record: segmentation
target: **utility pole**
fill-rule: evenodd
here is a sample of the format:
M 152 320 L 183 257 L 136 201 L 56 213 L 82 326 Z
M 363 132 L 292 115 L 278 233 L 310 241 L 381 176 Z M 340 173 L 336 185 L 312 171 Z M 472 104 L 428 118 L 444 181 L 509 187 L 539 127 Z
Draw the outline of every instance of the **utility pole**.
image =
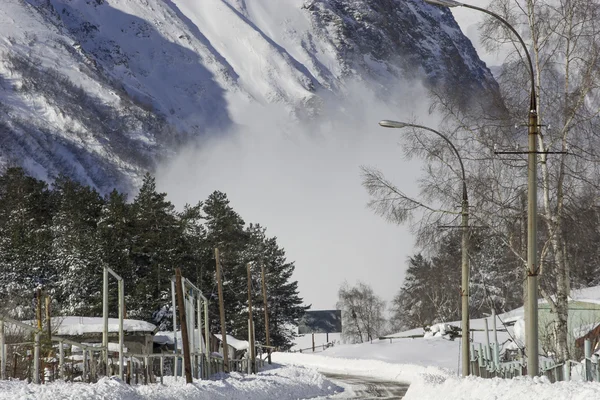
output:
M 224 372 L 229 372 L 229 367 L 228 348 L 226 335 L 225 316 L 223 300 L 223 296 L 221 274 L 219 252 L 218 248 L 215 248 L 216 270 L 218 290 L 219 305 L 220 313 L 220 321 L 222 337 L 223 355 L 224 360 L 223 365 Z
M 184 362 L 184 367 L 186 379 L 186 383 L 193 383 L 191 369 L 189 341 L 187 327 L 187 323 L 182 286 L 181 269 L 176 267 L 176 293 L 178 306 L 179 310 L 181 331 L 182 333 L 182 342 Z
M 249 325 L 249 348 L 250 354 L 251 372 L 256 373 L 255 367 L 254 332 L 254 328 L 252 306 L 252 297 L 251 274 L 251 264 L 247 262 L 247 273 L 248 295 L 248 303 Z
M 269 321 L 269 317 L 267 297 L 266 289 L 265 272 L 264 262 L 261 266 L 262 288 L 263 299 L 265 319 L 265 328 L 266 340 L 268 359 L 268 363 L 271 364 L 271 351 L 270 344 Z

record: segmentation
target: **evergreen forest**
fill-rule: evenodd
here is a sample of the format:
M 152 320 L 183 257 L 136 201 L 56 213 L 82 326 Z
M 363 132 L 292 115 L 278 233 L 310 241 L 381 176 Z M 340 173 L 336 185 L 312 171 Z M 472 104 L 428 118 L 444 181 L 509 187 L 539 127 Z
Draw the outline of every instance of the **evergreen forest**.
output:
M 52 298 L 52 314 L 56 316 L 102 316 L 102 270 L 106 265 L 124 278 L 126 317 L 155 323 L 161 331 L 172 329 L 171 280 L 176 268 L 181 268 L 183 275 L 198 287 L 209 300 L 210 329 L 214 334 L 220 331 L 214 248 L 218 247 L 220 252 L 227 331 L 235 337 L 247 338 L 247 263 L 252 265 L 252 290 L 256 336 L 258 341 L 265 341 L 263 302 L 261 287 L 261 265 L 265 266 L 271 344 L 285 349 L 292 345 L 293 332 L 288 328 L 308 309 L 299 296 L 297 282 L 292 279 L 295 264 L 287 260 L 284 249 L 279 246 L 276 238 L 267 236 L 265 227 L 258 224 L 247 224 L 230 205 L 226 194 L 215 190 L 207 199 L 177 211 L 165 193 L 157 192 L 155 178 L 147 174 L 137 195 L 129 202 L 126 194 L 115 190 L 104 196 L 90 187 L 62 175 L 49 184 L 28 175 L 20 168 L 7 168 L 0 177 L 0 296 L 2 312 L 19 319 L 29 319 L 35 316 L 35 293 L 39 288 Z M 111 318 L 117 316 L 116 281 L 110 283 Z

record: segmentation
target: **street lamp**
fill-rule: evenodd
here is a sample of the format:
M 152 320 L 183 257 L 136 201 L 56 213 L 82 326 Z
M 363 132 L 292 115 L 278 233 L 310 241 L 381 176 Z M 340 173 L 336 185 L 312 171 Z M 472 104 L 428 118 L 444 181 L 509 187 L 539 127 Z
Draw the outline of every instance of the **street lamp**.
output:
M 528 376 L 537 376 L 539 368 L 538 327 L 538 306 L 537 301 L 538 293 L 537 240 L 537 155 L 536 146 L 538 131 L 538 121 L 535 84 L 535 77 L 533 65 L 527 46 L 522 38 L 514 28 L 505 19 L 489 10 L 451 0 L 423 0 L 427 3 L 440 6 L 449 7 L 461 6 L 483 12 L 499 20 L 514 33 L 523 47 L 529 65 L 531 81 L 528 138 L 528 215 L 527 266 L 527 303 L 525 319 L 526 325 L 526 346 L 528 358 L 527 363 Z
M 468 209 L 469 209 L 465 170 L 461 156 L 454 144 L 443 134 L 429 127 L 413 124 L 388 120 L 379 121 L 380 126 L 388 128 L 403 128 L 410 127 L 427 130 L 437 135 L 447 142 L 456 155 L 460 164 L 462 175 L 461 225 L 462 231 L 461 256 L 462 273 L 461 294 L 462 311 L 461 316 L 462 320 L 461 325 L 462 335 L 461 339 L 462 353 L 462 376 L 468 376 L 470 372 L 469 315 L 469 276 L 468 253 L 468 236 L 469 232 Z

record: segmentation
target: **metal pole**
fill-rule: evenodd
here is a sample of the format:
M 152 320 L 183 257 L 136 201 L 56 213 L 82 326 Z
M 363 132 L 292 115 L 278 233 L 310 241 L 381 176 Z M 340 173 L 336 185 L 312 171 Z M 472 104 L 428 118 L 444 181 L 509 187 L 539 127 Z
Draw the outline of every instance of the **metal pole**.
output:
M 528 157 L 528 240 L 527 257 L 528 271 L 527 275 L 528 289 L 527 301 L 528 303 L 526 331 L 526 346 L 528 354 L 527 360 L 528 364 L 528 375 L 532 377 L 538 375 L 539 368 L 538 325 L 538 293 L 537 242 L 537 161 L 536 144 L 538 132 L 537 110 L 533 107 L 530 112 L 529 124 Z M 535 98 L 532 98 L 532 108 L 535 104 Z M 534 92 L 530 95 L 535 96 Z
M 108 319 L 109 315 L 108 306 L 108 290 L 109 284 L 108 280 L 109 278 L 109 274 L 108 269 L 104 266 L 103 273 L 103 329 L 102 344 L 104 348 L 103 353 L 103 361 L 106 369 L 105 372 L 107 376 L 109 375 L 108 370 Z
M 265 322 L 265 330 L 266 340 L 268 359 L 268 363 L 271 364 L 271 351 L 270 344 L 269 321 L 269 315 L 267 297 L 266 287 L 265 272 L 265 267 L 262 263 L 261 268 L 262 285 L 263 299 L 264 306 Z
M 462 219 L 461 223 L 462 229 L 461 252 L 462 278 L 461 288 L 462 314 L 462 334 L 461 338 L 462 352 L 462 375 L 467 377 L 470 373 L 470 357 L 469 334 L 470 330 L 469 321 L 469 266 L 468 253 L 469 231 L 469 219 L 468 210 L 469 206 L 468 201 L 465 178 L 463 174 L 463 190 L 462 211 L 461 209 Z
M 197 366 L 199 371 L 198 378 L 202 378 L 204 371 L 201 367 L 202 342 L 202 308 L 201 299 L 198 294 L 196 301 L 197 315 L 197 337 L 196 335 L 197 341 L 197 349 L 196 351 L 198 355 L 196 359 Z
M 223 372 L 228 373 L 229 371 L 229 366 L 228 349 L 226 333 L 225 314 L 223 300 L 222 283 L 221 276 L 219 252 L 218 248 L 215 248 L 216 270 L 219 302 L 220 316 L 221 331 L 222 335 L 223 357 L 224 361 L 223 366 Z
M 179 307 L 180 321 L 182 336 L 183 358 L 183 369 L 182 373 L 185 372 L 186 383 L 193 383 L 190 358 L 190 344 L 188 334 L 188 326 L 186 316 L 186 308 L 182 283 L 181 270 L 176 267 L 176 280 L 177 302 Z
M 248 302 L 249 324 L 249 332 L 248 330 L 249 338 L 249 362 L 252 363 L 252 367 L 251 372 L 256 373 L 254 368 L 255 350 L 254 348 L 253 325 L 252 295 L 251 274 L 251 264 L 247 262 L 247 274 L 248 296 Z
M 6 378 L 6 356 L 5 335 L 5 328 L 4 321 L 0 319 L 0 379 L 5 380 Z
M 211 373 L 210 356 L 211 351 L 210 342 L 209 320 L 208 315 L 208 301 L 206 298 L 204 301 L 204 314 L 205 343 L 206 357 L 207 367 L 206 365 L 207 371 L 207 378 L 209 378 Z
M 64 367 L 64 345 L 62 341 L 59 341 L 59 375 L 61 380 L 65 380 L 64 372 L 65 368 Z
M 163 384 L 164 368 L 164 356 L 161 355 L 160 360 L 160 381 L 161 385 Z
M 176 309 L 177 311 L 176 302 L 176 295 L 175 282 L 172 278 L 171 282 L 172 298 L 172 309 L 173 331 L 174 351 L 175 355 L 177 352 L 177 340 L 176 336 L 177 328 L 177 320 Z
M 34 354 L 34 370 L 33 383 L 38 384 L 39 384 L 40 372 L 40 338 L 41 334 L 39 331 L 35 333 Z
M 123 354 L 124 352 L 124 330 L 123 326 L 124 314 L 124 309 L 125 305 L 124 300 L 124 283 L 122 279 L 118 279 L 118 305 L 119 309 L 118 313 L 119 321 L 119 372 L 120 378 L 123 382 L 124 376 Z
M 590 339 L 585 339 L 584 344 L 584 357 L 585 357 L 584 361 L 585 381 L 590 381 L 592 380 L 591 373 L 591 364 L 592 348 Z
M 497 323 L 496 318 L 495 309 L 492 309 L 493 326 L 494 342 L 494 359 L 495 365 L 498 369 L 500 363 L 499 356 L 499 344 L 497 330 Z

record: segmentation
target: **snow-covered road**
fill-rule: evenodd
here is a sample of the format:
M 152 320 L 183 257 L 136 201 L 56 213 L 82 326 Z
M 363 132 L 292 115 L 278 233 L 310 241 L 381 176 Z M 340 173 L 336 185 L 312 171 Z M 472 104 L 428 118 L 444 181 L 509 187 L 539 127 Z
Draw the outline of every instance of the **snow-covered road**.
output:
M 334 397 L 337 399 L 363 399 L 367 400 L 374 399 L 402 399 L 408 390 L 409 384 L 396 381 L 389 381 L 361 376 L 338 373 L 323 373 L 327 378 L 333 382 L 347 389 L 343 394 Z

